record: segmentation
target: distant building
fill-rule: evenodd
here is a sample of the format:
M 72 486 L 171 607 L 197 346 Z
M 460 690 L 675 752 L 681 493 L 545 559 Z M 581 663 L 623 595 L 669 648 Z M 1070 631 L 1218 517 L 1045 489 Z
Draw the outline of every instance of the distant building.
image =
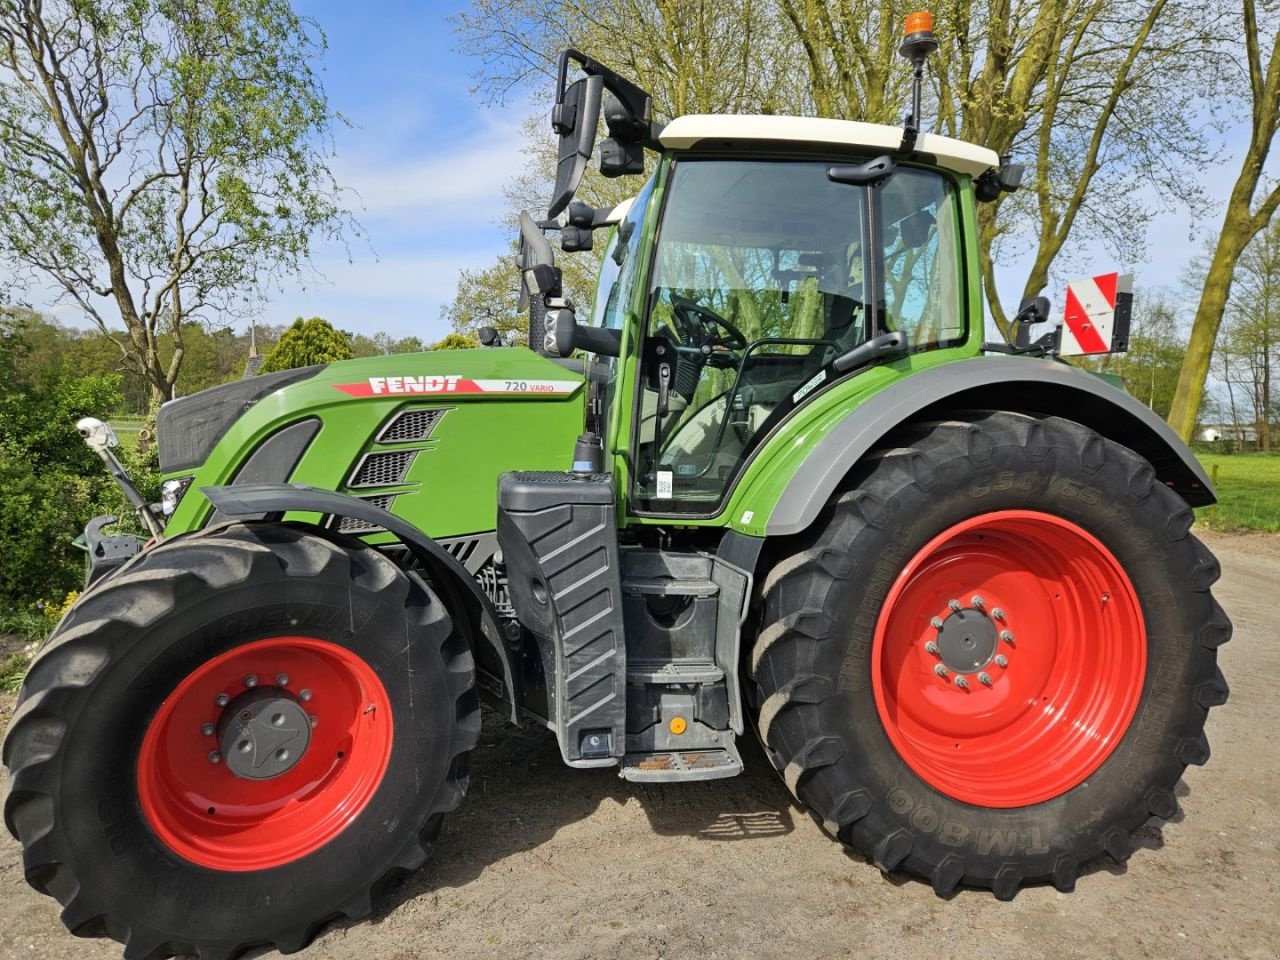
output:
M 1228 441 L 1239 443 L 1255 443 L 1258 438 L 1256 426 L 1250 425 L 1220 424 L 1206 424 L 1201 429 L 1198 439 L 1203 442 L 1214 443 Z

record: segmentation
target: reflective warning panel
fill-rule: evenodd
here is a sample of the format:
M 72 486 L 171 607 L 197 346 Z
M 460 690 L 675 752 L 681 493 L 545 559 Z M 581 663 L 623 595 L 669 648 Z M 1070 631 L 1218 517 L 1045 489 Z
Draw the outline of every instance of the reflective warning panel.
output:
M 1074 356 L 1124 352 L 1128 347 L 1133 275 L 1110 273 L 1091 278 L 1073 281 L 1068 284 L 1065 308 L 1058 352 L 1061 356 Z

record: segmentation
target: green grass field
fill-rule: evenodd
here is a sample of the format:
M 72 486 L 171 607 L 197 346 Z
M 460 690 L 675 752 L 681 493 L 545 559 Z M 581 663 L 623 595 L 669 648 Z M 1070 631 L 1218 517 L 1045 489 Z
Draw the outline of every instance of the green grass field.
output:
M 1213 528 L 1223 530 L 1252 530 L 1280 532 L 1280 453 L 1222 454 L 1198 451 L 1197 455 L 1214 481 L 1219 500 L 1217 505 L 1197 511 L 1199 520 Z

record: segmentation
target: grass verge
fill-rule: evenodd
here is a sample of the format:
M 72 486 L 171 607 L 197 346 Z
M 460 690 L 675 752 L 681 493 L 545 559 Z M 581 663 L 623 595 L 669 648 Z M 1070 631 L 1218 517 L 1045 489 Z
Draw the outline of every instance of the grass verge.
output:
M 1280 533 L 1280 453 L 1264 453 L 1221 454 L 1201 451 L 1198 456 L 1214 483 L 1219 500 L 1217 504 L 1197 511 L 1200 521 L 1212 528 L 1225 531 L 1252 530 Z

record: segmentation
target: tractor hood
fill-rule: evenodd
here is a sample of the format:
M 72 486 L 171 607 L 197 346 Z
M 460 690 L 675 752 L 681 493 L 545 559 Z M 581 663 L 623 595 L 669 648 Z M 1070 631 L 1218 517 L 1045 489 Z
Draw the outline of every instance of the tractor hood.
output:
M 583 375 L 570 363 L 559 364 L 524 349 L 490 348 L 389 355 L 304 367 L 252 377 L 208 389 L 164 404 L 157 415 L 158 452 L 161 472 L 167 475 L 198 467 L 237 420 L 258 403 L 306 380 L 308 387 L 328 389 L 332 400 L 355 398 L 479 400 L 497 398 L 555 399 L 571 396 L 583 386 Z M 324 397 L 307 390 L 309 396 Z
M 497 478 L 505 471 L 523 469 L 566 471 L 571 465 L 575 440 L 584 426 L 585 378 L 572 362 L 557 362 L 516 347 L 367 357 L 267 375 L 217 387 L 164 405 L 157 420 L 161 464 L 173 509 L 166 534 L 198 529 L 215 517 L 201 489 L 231 484 L 294 483 L 357 497 L 389 510 L 435 538 L 494 530 Z M 340 532 L 366 532 L 363 526 L 335 522 Z

